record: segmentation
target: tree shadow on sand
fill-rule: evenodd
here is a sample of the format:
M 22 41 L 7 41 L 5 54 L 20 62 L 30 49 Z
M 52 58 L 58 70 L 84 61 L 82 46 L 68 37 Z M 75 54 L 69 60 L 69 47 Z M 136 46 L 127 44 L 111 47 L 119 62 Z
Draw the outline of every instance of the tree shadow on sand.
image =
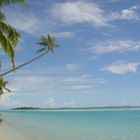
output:
M 0 114 L 0 125 L 3 121 L 3 120 Z

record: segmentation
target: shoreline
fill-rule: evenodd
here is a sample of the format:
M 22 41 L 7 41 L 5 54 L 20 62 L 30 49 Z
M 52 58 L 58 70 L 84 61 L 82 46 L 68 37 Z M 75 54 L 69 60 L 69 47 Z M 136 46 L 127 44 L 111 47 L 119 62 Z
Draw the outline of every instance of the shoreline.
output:
M 15 127 L 11 125 L 7 122 L 3 121 L 0 125 L 0 140 L 28 140 L 30 139 L 26 137 L 25 134 L 21 133 L 23 132 L 21 131 L 20 130 L 15 128 Z

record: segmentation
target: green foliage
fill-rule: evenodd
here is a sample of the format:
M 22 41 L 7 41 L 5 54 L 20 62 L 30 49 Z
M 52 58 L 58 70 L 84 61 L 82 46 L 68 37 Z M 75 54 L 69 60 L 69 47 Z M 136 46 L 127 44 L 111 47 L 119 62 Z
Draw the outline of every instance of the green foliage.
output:
M 26 0 L 0 0 L 0 46 L 4 51 L 4 53 L 8 55 L 10 58 L 13 66 L 13 70 L 15 70 L 15 66 L 14 53 L 14 49 L 19 41 L 20 39 L 20 33 L 17 32 L 13 27 L 8 24 L 4 22 L 5 18 L 5 16 L 3 12 L 2 14 L 1 8 L 2 8 L 7 5 L 12 4 L 24 4 L 22 5 L 27 6 L 26 2 L 24 1 Z M 3 94 L 5 90 L 9 92 L 11 91 L 10 89 L 6 88 L 6 84 L 8 84 L 8 81 L 5 81 L 0 75 L 0 95 L 2 95 Z
M 7 83 L 8 85 L 8 81 L 6 81 L 2 78 L 0 78 L 0 96 L 4 93 L 4 89 L 5 90 L 9 92 L 11 92 L 11 90 L 7 88 L 6 87 Z
M 53 36 L 49 35 L 47 37 L 43 36 L 41 37 L 39 42 L 36 43 L 44 47 L 40 49 L 36 52 L 41 53 L 41 54 L 30 60 L 18 66 L 15 66 L 15 62 L 14 57 L 15 59 L 14 49 L 19 41 L 20 39 L 20 33 L 15 30 L 12 26 L 4 22 L 5 17 L 4 13 L 1 12 L 1 8 L 2 8 L 7 5 L 12 4 L 24 4 L 22 5 L 27 6 L 27 2 L 26 4 L 25 0 L 0 0 L 0 47 L 5 51 L 3 52 L 9 56 L 13 66 L 12 69 L 5 72 L 1 74 L 0 75 L 0 96 L 6 91 L 10 92 L 12 91 L 5 86 L 8 84 L 8 81 L 5 81 L 2 77 L 24 66 L 29 64 L 50 52 L 50 51 L 53 52 L 54 48 L 59 46 L 55 42 L 55 38 Z
M 26 0 L 0 0 L 0 47 L 2 47 L 5 53 L 6 54 L 10 57 L 13 67 L 14 70 L 15 68 L 14 53 L 14 49 L 19 41 L 20 39 L 20 33 L 17 32 L 16 29 L 15 29 L 11 26 L 8 24 L 4 22 L 5 17 L 4 13 L 1 12 L 1 8 L 2 8 L 7 5 L 12 4 L 16 4 L 14 3 L 27 5 L 25 1 Z
M 59 45 L 55 43 L 55 38 L 53 36 L 49 35 L 47 37 L 43 36 L 41 37 L 39 42 L 36 43 L 40 45 L 44 47 L 40 49 L 37 51 L 37 53 L 45 51 L 49 52 L 49 51 L 53 52 L 54 48 L 59 46 Z
M 11 73 L 15 70 L 19 69 L 33 62 L 47 54 L 50 50 L 51 51 L 53 52 L 54 47 L 55 47 L 59 46 L 55 43 L 55 40 L 53 36 L 52 38 L 49 34 L 47 38 L 43 36 L 37 44 L 42 45 L 43 45 L 43 48 L 40 49 L 36 52 L 40 53 L 40 54 L 30 60 L 29 60 L 26 62 L 20 65 L 15 67 L 15 69 L 11 69 L 1 74 L 0 73 L 0 77 L 2 77 L 6 76 Z
M 4 12 L 3 14 L 0 10 L 0 21 L 3 21 L 5 18 Z
M 20 39 L 20 33 L 19 33 L 11 26 L 7 24 L 2 21 L 0 21 L 0 44 L 6 54 L 8 54 L 11 60 L 13 67 L 14 68 L 15 68 L 14 53 L 14 49 L 19 41 Z
M 23 4 L 24 6 L 28 6 L 25 0 L 0 0 L 0 7 L 3 7 L 7 5 L 14 4 Z

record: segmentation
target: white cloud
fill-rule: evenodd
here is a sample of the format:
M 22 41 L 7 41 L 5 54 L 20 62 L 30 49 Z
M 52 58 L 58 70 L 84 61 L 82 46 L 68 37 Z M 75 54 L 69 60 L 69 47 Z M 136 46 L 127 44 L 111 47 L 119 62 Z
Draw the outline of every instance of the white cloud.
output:
M 42 105 L 48 107 L 54 107 L 58 106 L 58 103 L 53 99 L 55 98 L 50 97 L 49 98 L 48 97 Z
M 12 94 L 3 94 L 0 99 L 0 108 L 12 108 L 24 106 L 26 105 L 21 102 L 16 100 L 11 99 Z
M 27 33 L 35 34 L 50 32 L 54 33 L 57 37 L 65 37 L 63 38 L 69 37 L 73 37 L 75 33 L 67 31 L 55 33 L 55 29 L 60 25 L 70 25 L 83 23 L 91 25 L 95 27 L 101 27 L 110 26 L 110 22 L 116 20 L 139 20 L 140 18 L 138 14 L 139 7 L 137 6 L 132 6 L 131 8 L 125 9 L 124 9 L 120 12 L 115 11 L 117 12 L 108 13 L 102 9 L 99 5 L 93 2 L 87 1 L 66 1 L 68 2 L 55 3 L 51 8 L 43 9 L 40 14 L 35 11 L 30 12 L 26 13 L 27 12 L 18 10 L 11 9 L 7 9 L 3 12 L 5 12 L 7 16 L 6 20 L 9 23 L 17 29 L 23 31 Z M 58 20 L 61 23 L 63 24 L 58 24 Z
M 74 32 L 70 32 L 66 31 L 68 32 L 60 32 L 50 33 L 57 38 L 70 38 L 75 36 Z
M 73 108 L 76 104 L 76 103 L 73 99 L 67 101 L 56 98 L 53 98 L 60 94 L 60 95 L 64 95 L 85 94 L 89 94 L 94 92 L 96 86 L 99 85 L 103 84 L 103 79 L 97 78 L 92 78 L 90 75 L 82 74 L 75 73 L 71 74 L 68 72 L 67 74 L 62 72 L 63 73 L 54 73 L 58 70 L 57 66 L 55 70 L 54 68 L 52 72 L 50 68 L 51 74 L 50 72 L 48 76 L 48 71 L 40 69 L 37 69 L 32 72 L 28 71 L 29 72 L 22 70 L 19 72 L 17 70 L 16 76 L 11 76 L 8 80 L 11 82 L 6 86 L 12 90 L 12 94 L 6 94 L 9 95 L 13 95 L 7 99 L 2 99 L 0 105 L 0 106 L 5 107 L 14 107 L 27 106 L 24 102 L 27 102 L 28 105 L 32 105 L 33 104 L 29 102 L 24 100 L 26 98 L 35 98 L 34 102 L 36 102 L 36 106 L 47 107 L 69 107 L 73 106 Z M 22 97 L 23 100 L 19 99 L 19 103 L 18 101 L 14 99 L 16 97 Z M 42 101 L 42 104 L 38 104 L 41 103 Z
M 25 32 L 33 34 L 34 33 L 35 33 L 40 30 L 40 29 L 43 25 L 43 24 L 39 18 L 32 14 L 31 13 L 27 14 L 26 14 L 22 12 L 8 9 L 8 10 L 5 11 L 6 15 L 7 19 L 6 17 L 7 22 L 17 29 Z
M 134 6 L 130 7 L 132 8 L 124 9 L 120 12 L 113 12 L 111 16 L 112 20 L 118 20 L 116 19 L 127 20 L 140 20 L 140 16 L 137 11 L 139 8 L 140 7 Z
M 125 9 L 122 9 L 121 12 L 115 11 L 117 12 L 108 13 L 106 12 L 102 9 L 96 3 L 87 1 L 75 1 L 71 2 L 66 2 L 54 4 L 52 8 L 49 13 L 50 13 L 51 17 L 65 25 L 70 25 L 82 23 L 89 24 L 95 27 L 103 27 L 112 25 L 110 23 L 110 22 L 116 20 L 123 20 L 136 21 L 140 19 L 140 15 L 138 13 L 139 7 L 137 6 L 133 6 L 129 8 Z M 112 0 L 112 2 L 115 2 L 120 0 Z
M 139 51 L 140 49 L 140 41 L 126 40 L 108 40 L 110 41 L 106 41 L 102 43 L 97 43 L 96 45 L 94 44 L 92 48 L 92 46 L 89 48 L 85 50 L 89 52 L 91 52 L 89 53 L 100 54 L 111 53 L 115 52 L 119 52 L 132 51 Z
M 67 63 L 66 68 L 68 71 L 73 71 L 78 70 L 80 66 L 77 64 L 68 64 Z
M 118 61 L 116 62 L 115 62 L 110 65 L 103 68 L 102 70 L 111 72 L 112 73 L 116 74 L 120 74 L 131 73 L 129 72 L 133 73 L 136 73 L 137 70 L 139 65 L 140 65 L 140 63 L 135 63 L 122 61 Z
M 22 77 L 20 76 L 15 78 L 11 83 L 10 87 L 15 88 L 14 84 L 15 86 L 16 84 L 16 86 L 20 92 L 25 90 L 26 91 L 27 89 L 28 93 L 30 91 L 35 91 L 32 93 L 36 93 L 36 91 L 45 92 L 49 92 L 47 93 L 54 92 L 52 93 L 57 92 L 59 92 L 59 90 L 63 92 L 65 91 L 65 87 L 67 84 L 67 88 L 69 88 L 74 84 L 76 85 L 81 83 L 82 85 L 87 84 L 90 80 L 89 78 L 84 76 L 85 75 L 75 76 L 67 76 L 65 77 L 61 76 L 57 77 L 51 76 L 47 77 L 49 76 L 43 77 L 45 76 L 37 76 L 33 75 L 31 76 L 28 75 L 24 76 L 26 75 L 22 76 Z M 58 89 L 59 85 L 62 88 Z M 47 83 L 47 87 L 46 85 Z
M 107 0 L 104 2 L 109 3 L 115 3 L 124 1 L 126 0 Z
M 61 106 L 64 107 L 77 107 L 77 102 L 73 100 L 71 101 L 67 101 L 63 102 Z
M 78 85 L 74 85 L 70 87 L 70 90 L 78 91 L 79 90 L 84 90 L 93 89 L 94 86 L 92 85 L 87 84 L 89 85 L 84 85 L 80 84 L 82 85 L 78 84 L 80 85 L 76 84 Z
M 96 81 L 101 84 L 104 84 L 108 82 L 106 81 L 105 80 L 101 78 L 97 78 Z
M 98 27 L 106 26 L 107 25 L 107 21 L 105 16 L 104 15 L 104 11 L 96 4 L 92 2 L 81 1 L 78 1 L 74 2 L 67 2 L 54 4 L 50 12 L 52 17 L 56 18 L 58 20 L 64 24 L 70 24 L 83 23 L 87 23 L 95 26 Z
M 89 75 L 82 75 L 78 76 L 72 76 L 68 77 L 63 80 L 65 82 L 70 82 L 74 83 L 75 82 L 79 82 L 77 83 L 84 81 L 88 81 L 89 79 Z
M 56 99 L 52 97 L 47 97 L 49 98 L 45 98 L 47 99 L 41 103 L 41 107 L 53 108 L 57 108 L 56 107 L 58 108 L 61 107 L 76 107 L 77 106 L 77 102 L 73 100 L 62 100 Z
M 27 74 L 17 75 L 17 76 L 12 78 L 10 83 L 9 83 L 8 87 L 14 89 L 13 93 L 14 92 L 15 92 L 19 95 L 24 96 L 32 96 L 30 95 L 36 96 L 40 96 L 40 97 L 46 93 L 46 95 L 53 94 L 60 94 L 58 93 L 65 94 L 73 94 L 88 93 L 92 93 L 94 90 L 96 85 L 100 85 L 103 84 L 103 80 L 100 80 L 96 78 L 91 78 L 91 76 L 89 75 L 72 75 L 70 74 L 66 75 L 60 74 L 52 75 L 48 76 L 47 74 L 43 73 L 43 76 L 42 74 L 32 73 L 33 74 L 29 73 L 31 74 Z M 15 88 L 18 87 L 18 89 Z
M 110 0 L 107 2 L 119 2 L 123 0 L 121 0 Z
M 24 32 L 36 35 L 41 34 L 45 34 L 46 32 L 51 34 L 58 38 L 67 38 L 74 37 L 75 35 L 75 33 L 70 31 L 58 32 L 53 31 L 56 25 L 54 25 L 53 20 L 52 22 L 49 18 L 48 19 L 49 15 L 47 16 L 39 17 L 39 15 L 34 12 L 31 13 L 31 12 L 27 14 L 27 13 L 12 9 L 6 9 L 5 11 L 7 19 L 6 17 L 6 20 L 7 22 L 17 29 Z M 44 12 L 46 10 L 45 8 Z

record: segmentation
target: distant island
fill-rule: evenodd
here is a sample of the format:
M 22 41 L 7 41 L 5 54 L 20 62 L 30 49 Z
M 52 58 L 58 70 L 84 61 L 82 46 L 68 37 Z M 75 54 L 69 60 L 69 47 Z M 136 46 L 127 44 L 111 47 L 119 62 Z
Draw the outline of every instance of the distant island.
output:
M 42 108 L 34 107 L 20 107 L 16 108 L 12 108 L 11 110 L 40 110 Z
M 131 109 L 136 108 L 140 108 L 140 106 L 105 106 L 101 107 L 80 107 L 76 108 L 75 106 L 75 108 L 67 107 L 53 108 L 46 108 L 32 107 L 23 107 L 13 108 L 10 110 L 77 110 L 80 109 L 80 110 L 84 109 L 82 110 L 87 109 L 120 109 L 133 108 Z

